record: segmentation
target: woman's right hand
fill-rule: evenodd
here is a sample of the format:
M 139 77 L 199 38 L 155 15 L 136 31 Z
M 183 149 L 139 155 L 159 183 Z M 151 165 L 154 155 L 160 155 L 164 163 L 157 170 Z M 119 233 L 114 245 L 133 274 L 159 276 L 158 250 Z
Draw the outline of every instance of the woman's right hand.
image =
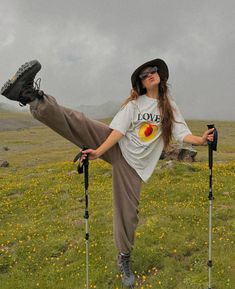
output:
M 98 158 L 99 158 L 100 155 L 98 154 L 97 150 L 89 149 L 85 150 L 83 150 L 82 153 L 81 160 L 80 158 L 81 161 L 85 160 L 85 159 L 89 153 L 89 160 L 94 160 Z

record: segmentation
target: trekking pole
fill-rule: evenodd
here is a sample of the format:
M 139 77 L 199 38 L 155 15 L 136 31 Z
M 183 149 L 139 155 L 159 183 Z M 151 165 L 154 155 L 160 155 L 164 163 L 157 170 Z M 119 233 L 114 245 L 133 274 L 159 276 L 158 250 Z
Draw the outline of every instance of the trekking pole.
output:
M 88 258 L 89 254 L 88 249 L 89 249 L 88 244 L 89 237 L 88 226 L 89 213 L 88 208 L 88 196 L 89 176 L 88 172 L 89 162 L 89 153 L 86 158 L 83 161 L 81 166 L 80 162 L 77 169 L 79 174 L 85 173 L 84 174 L 84 178 L 85 198 L 85 210 L 84 214 L 85 224 L 85 230 L 86 250 L 86 288 L 88 289 L 89 287 L 89 262 Z M 82 152 L 81 152 L 75 157 L 74 162 L 75 162 L 81 158 L 82 154 Z M 82 149 L 82 151 L 87 149 L 89 148 L 84 146 Z
M 213 151 L 216 151 L 217 149 L 217 144 L 218 134 L 216 129 L 214 126 L 214 124 L 210 124 L 206 126 L 208 126 L 208 129 L 214 128 L 214 130 L 212 133 L 214 134 L 214 138 L 213 141 L 208 141 L 208 156 L 209 164 L 208 162 L 209 168 L 209 193 L 208 197 L 209 201 L 209 248 L 208 257 L 209 257 L 207 265 L 208 265 L 208 274 L 209 276 L 208 289 L 212 289 L 211 286 L 212 274 L 211 270 L 212 272 L 212 200 L 214 199 L 212 189 L 212 178 L 213 158 Z

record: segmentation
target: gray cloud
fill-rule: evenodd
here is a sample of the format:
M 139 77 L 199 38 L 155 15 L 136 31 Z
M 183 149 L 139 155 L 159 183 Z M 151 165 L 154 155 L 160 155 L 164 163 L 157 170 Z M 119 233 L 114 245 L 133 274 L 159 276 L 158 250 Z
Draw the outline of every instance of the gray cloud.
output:
M 65 1 L 36 1 L 24 0 L 7 1 L 3 0 L 1 4 L 0 19 L 0 62 L 1 66 L 0 81 L 2 83 L 15 72 L 18 66 L 30 59 L 39 59 L 42 64 L 43 68 L 39 75 L 42 79 L 42 89 L 56 96 L 59 102 L 70 107 L 75 107 L 80 104 L 99 104 L 109 100 L 115 100 L 122 101 L 127 97 L 130 90 L 130 75 L 136 67 L 145 61 L 158 57 L 163 58 L 169 64 L 170 74 L 171 94 L 178 104 L 186 118 L 217 119 L 235 119 L 233 110 L 235 105 L 233 94 L 235 88 L 234 75 L 234 65 L 235 21 L 233 16 L 235 11 L 234 1 L 185 1 L 125 0 L 113 1 L 108 0 L 92 1 L 71 0 Z

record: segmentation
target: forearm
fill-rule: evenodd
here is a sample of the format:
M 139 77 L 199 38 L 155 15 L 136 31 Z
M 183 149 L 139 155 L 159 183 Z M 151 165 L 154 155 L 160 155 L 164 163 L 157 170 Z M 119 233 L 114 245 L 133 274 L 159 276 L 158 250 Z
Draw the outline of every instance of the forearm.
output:
M 192 144 L 195 145 L 204 145 L 206 142 L 206 140 L 201 137 L 190 134 L 185 137 L 184 138 L 183 142 L 186 143 Z
M 118 142 L 123 136 L 123 134 L 116 130 L 113 130 L 106 140 L 96 149 L 98 155 L 101 156 L 103 154 Z
M 214 137 L 214 132 L 213 134 L 214 128 L 210 128 L 212 129 L 207 130 L 203 133 L 202 137 L 197 136 L 190 134 L 185 136 L 183 140 L 183 142 L 188 143 L 195 145 L 206 145 L 208 141 L 213 141 Z

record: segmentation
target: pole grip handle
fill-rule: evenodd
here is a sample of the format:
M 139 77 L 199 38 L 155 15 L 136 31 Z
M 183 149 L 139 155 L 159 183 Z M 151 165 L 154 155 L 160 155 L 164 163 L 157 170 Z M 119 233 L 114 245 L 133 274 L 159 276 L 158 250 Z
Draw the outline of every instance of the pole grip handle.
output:
M 216 151 L 217 149 L 218 136 L 218 132 L 214 125 L 215 124 L 209 124 L 207 125 L 208 129 L 214 128 L 214 131 L 210 134 L 214 134 L 214 138 L 213 141 L 208 141 L 208 146 L 212 149 L 210 150 Z

